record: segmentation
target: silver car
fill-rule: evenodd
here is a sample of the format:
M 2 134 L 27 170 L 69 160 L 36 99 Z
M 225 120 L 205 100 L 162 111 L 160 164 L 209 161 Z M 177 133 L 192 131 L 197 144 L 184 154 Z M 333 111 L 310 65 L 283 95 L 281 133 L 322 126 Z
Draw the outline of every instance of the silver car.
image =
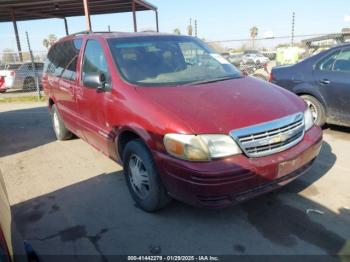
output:
M 3 70 L 0 70 L 0 76 L 4 77 L 4 89 L 16 89 L 31 90 L 35 90 L 36 86 L 35 81 L 35 77 L 38 77 L 39 86 L 41 86 L 41 80 L 44 64 L 40 62 L 34 63 L 35 70 L 33 71 L 32 62 L 28 62 L 21 64 L 9 64 L 5 66 Z

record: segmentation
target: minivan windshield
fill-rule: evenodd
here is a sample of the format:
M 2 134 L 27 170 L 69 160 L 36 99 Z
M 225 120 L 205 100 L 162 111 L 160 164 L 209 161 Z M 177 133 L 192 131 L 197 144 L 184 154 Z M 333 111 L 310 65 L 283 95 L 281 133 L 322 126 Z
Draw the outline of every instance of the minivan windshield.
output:
M 216 53 L 199 40 L 191 37 L 179 36 L 144 36 L 138 37 L 113 38 L 108 40 L 109 46 L 115 62 L 121 75 L 127 82 L 143 86 L 176 85 L 184 85 L 199 84 L 227 80 L 241 77 L 241 73 L 236 68 L 220 55 Z

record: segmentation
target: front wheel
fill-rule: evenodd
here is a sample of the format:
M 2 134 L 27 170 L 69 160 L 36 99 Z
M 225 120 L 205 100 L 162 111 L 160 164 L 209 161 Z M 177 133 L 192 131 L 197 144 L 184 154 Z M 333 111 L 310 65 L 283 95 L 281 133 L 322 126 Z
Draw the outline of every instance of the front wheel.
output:
M 317 125 L 321 127 L 325 124 L 326 120 L 326 116 L 324 107 L 315 97 L 308 95 L 302 95 L 301 98 L 305 101 L 311 112 L 314 119 L 314 123 Z
M 124 173 L 129 191 L 136 203 L 140 208 L 147 212 L 154 212 L 166 206 L 171 200 L 169 197 L 157 171 L 155 163 L 151 154 L 148 149 L 141 140 L 135 140 L 128 143 L 124 151 L 123 157 Z

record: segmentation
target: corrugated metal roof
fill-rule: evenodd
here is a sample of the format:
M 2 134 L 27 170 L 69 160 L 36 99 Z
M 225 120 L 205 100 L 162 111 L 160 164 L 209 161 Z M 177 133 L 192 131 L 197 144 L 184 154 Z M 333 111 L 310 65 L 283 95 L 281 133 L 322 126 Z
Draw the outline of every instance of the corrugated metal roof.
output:
M 60 18 L 76 16 L 84 16 L 84 11 L 83 0 L 0 0 L 0 22 L 7 22 L 12 21 L 11 12 L 14 12 L 17 21 L 21 21 L 38 19 L 49 18 Z M 132 10 L 132 4 L 133 0 L 89 0 L 90 15 L 114 13 L 131 12 Z M 143 0 L 135 0 L 136 11 L 157 10 L 157 7 Z

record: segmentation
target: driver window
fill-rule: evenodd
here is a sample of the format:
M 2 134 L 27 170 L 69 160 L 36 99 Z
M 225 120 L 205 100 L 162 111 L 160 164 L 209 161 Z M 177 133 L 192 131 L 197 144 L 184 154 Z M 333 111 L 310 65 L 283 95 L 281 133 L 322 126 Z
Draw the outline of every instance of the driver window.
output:
M 104 74 L 105 78 L 109 83 L 110 79 L 110 76 L 108 71 L 108 67 L 102 46 L 101 45 L 97 40 L 88 40 L 87 45 L 86 43 L 84 58 L 83 62 L 82 77 L 82 81 L 84 84 L 85 75 L 93 73 Z M 87 86 L 85 87 L 92 88 L 96 88 Z

